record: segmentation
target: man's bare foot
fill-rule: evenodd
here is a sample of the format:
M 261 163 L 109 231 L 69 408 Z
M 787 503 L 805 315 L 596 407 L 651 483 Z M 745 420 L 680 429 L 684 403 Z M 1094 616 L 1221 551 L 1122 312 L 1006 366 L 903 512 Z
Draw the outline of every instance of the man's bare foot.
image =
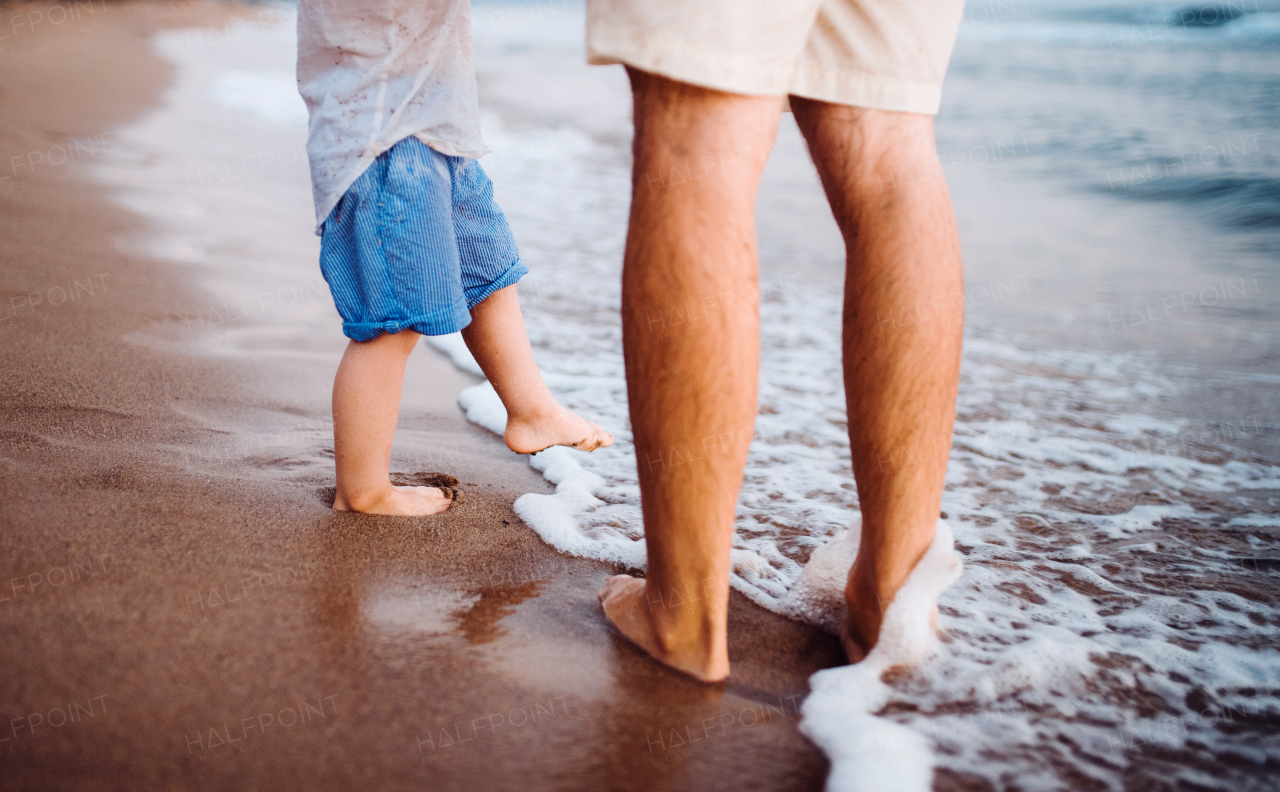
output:
M 520 454 L 534 454 L 554 446 L 561 445 L 585 451 L 591 451 L 612 445 L 614 436 L 595 423 L 581 417 L 560 405 L 556 404 L 552 413 L 528 418 L 509 419 L 505 429 L 504 440 L 510 449 Z
M 847 616 L 840 630 L 840 640 L 849 664 L 856 664 L 866 657 L 870 649 L 864 648 L 864 643 L 859 632 L 856 638 L 851 629 L 850 621 Z
M 340 491 L 335 495 L 334 510 L 374 514 L 405 516 L 425 516 L 439 514 L 449 509 L 453 502 L 452 495 L 439 487 L 409 486 L 393 486 L 388 483 L 388 488 L 384 491 L 348 498 Z
M 729 665 L 726 650 L 694 645 L 686 647 L 674 646 L 670 637 L 662 636 L 654 623 L 653 614 L 646 592 L 646 581 L 626 575 L 616 575 L 608 580 L 597 594 L 607 619 L 626 637 L 654 658 L 703 682 L 719 682 L 729 675 Z
M 847 616 L 841 630 L 840 639 L 850 664 L 858 663 L 870 653 L 878 641 L 888 606 L 894 599 L 894 595 L 872 595 L 862 594 L 851 600 L 846 592 Z M 930 627 L 936 631 L 938 614 L 937 605 L 933 603 L 930 610 Z

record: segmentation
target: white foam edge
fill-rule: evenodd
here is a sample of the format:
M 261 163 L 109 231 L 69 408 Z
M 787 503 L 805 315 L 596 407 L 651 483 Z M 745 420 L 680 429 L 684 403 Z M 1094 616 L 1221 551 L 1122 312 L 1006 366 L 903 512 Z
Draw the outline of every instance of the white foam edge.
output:
M 583 468 L 574 456 L 583 452 L 558 445 L 530 456 L 530 465 L 557 488 L 553 494 L 526 493 L 514 502 L 514 511 L 548 544 L 570 555 L 601 560 L 639 569 L 647 567 L 644 541 L 603 541 L 588 536 L 579 528 L 577 515 L 603 504 L 593 493 L 605 483 L 601 477 Z M 465 389 L 459 394 L 458 403 L 467 419 L 501 436 L 504 432 L 507 419 L 506 410 L 491 384 L 487 381 Z M 437 346 L 458 361 L 453 352 L 457 347 Z
M 931 789 L 934 759 L 928 740 L 913 730 L 872 714 L 886 704 L 890 690 L 880 678 L 891 667 L 919 665 L 935 653 L 939 643 L 930 618 L 940 593 L 959 578 L 964 568 L 954 551 L 954 537 L 948 524 L 939 518 L 933 542 L 887 609 L 877 644 L 860 663 L 816 672 L 810 679 L 811 692 L 802 706 L 801 731 L 825 752 L 832 763 L 827 785 L 829 792 L 927 792 Z M 603 560 L 641 569 L 647 567 L 644 542 L 607 542 L 593 539 L 580 531 L 576 515 L 603 503 L 591 493 L 605 482 L 580 466 L 571 449 L 554 447 L 531 457 L 529 463 L 557 488 L 553 495 L 527 493 L 515 501 L 514 510 L 545 542 L 570 555 Z M 837 535 L 814 552 L 797 581 L 780 603 L 785 612 L 836 635 L 845 617 L 844 584 L 861 539 L 861 516 L 856 514 L 848 530 Z M 457 400 L 467 419 L 501 436 L 505 430 L 507 411 L 489 381 L 464 389 Z M 479 369 L 459 336 L 430 337 L 430 342 L 466 370 L 467 362 Z
M 964 567 L 955 553 L 952 531 L 940 518 L 931 545 L 886 610 L 878 641 L 870 653 L 857 664 L 819 671 L 810 678 L 811 692 L 802 706 L 800 730 L 825 752 L 832 763 L 827 782 L 828 792 L 930 792 L 934 759 L 928 740 L 911 729 L 874 715 L 888 700 L 890 689 L 881 679 L 885 671 L 897 666 L 918 666 L 934 654 L 940 644 L 930 620 L 939 595 L 960 577 Z M 828 608 L 826 619 L 843 618 L 843 580 L 857 551 L 860 517 L 848 533 L 836 537 L 814 553 L 795 587 L 794 605 Z

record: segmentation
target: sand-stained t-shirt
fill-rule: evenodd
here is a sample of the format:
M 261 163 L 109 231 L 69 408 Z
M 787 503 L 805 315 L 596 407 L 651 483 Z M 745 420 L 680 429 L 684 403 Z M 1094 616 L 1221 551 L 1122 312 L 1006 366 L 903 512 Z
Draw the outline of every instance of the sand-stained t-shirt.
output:
M 447 155 L 477 158 L 486 152 L 480 133 L 477 87 L 472 59 L 469 0 L 299 0 L 297 85 L 309 111 L 308 151 L 317 219 L 317 232 L 342 195 L 376 157 L 410 135 Z

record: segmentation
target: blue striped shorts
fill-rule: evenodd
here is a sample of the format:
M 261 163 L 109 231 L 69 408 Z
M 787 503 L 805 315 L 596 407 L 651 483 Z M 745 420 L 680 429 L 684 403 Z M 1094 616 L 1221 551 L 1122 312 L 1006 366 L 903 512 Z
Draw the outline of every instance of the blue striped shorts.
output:
M 442 335 L 461 330 L 471 322 L 470 309 L 500 289 L 513 284 L 527 273 L 504 215 L 493 200 L 492 184 L 476 160 L 445 155 L 409 136 L 378 157 L 347 190 L 323 225 L 320 265 L 343 321 L 343 334 L 358 342 L 409 329 L 425 335 Z

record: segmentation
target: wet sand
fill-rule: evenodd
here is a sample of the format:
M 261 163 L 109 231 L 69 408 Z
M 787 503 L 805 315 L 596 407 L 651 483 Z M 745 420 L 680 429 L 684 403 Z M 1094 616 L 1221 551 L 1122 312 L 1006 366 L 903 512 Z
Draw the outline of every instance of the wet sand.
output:
M 795 729 L 809 674 L 842 659 L 834 639 L 761 610 L 734 592 L 730 626 L 733 675 L 724 686 L 705 687 L 648 660 L 606 627 L 594 593 L 615 568 L 555 553 L 512 513 L 515 496 L 547 487 L 524 463 L 463 419 L 453 400 L 466 378 L 424 345 L 413 362 L 433 384 L 427 424 L 441 437 L 468 438 L 471 451 L 448 457 L 467 501 L 442 518 L 377 518 L 333 513 L 323 502 L 333 474 L 280 475 L 290 462 L 267 446 L 245 455 L 241 438 L 198 416 L 226 416 L 239 426 L 290 411 L 280 389 L 328 388 L 330 369 L 294 361 L 288 370 L 177 354 L 124 339 L 208 302 L 181 266 L 120 253 L 120 236 L 146 229 L 143 221 L 114 206 L 85 171 L 95 145 L 110 145 L 110 130 L 153 107 L 170 71 L 148 48 L 147 33 L 158 28 L 220 23 L 237 9 L 214 5 L 100 5 L 53 23 L 36 24 L 0 43 L 0 400 L 0 635 L 0 785 L 7 789 L 224 789 L 302 787 L 332 789 L 813 789 L 822 787 L 827 759 Z M 43 11 L 52 6 L 5 6 L 5 15 Z

